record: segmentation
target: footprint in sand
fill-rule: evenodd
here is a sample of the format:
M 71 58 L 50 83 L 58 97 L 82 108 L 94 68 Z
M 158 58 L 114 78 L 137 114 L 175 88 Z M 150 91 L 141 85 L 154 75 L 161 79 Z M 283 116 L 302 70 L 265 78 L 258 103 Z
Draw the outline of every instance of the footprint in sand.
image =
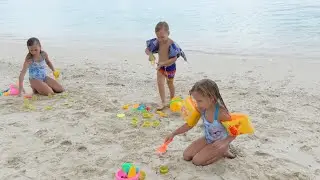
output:
M 229 147 L 231 152 L 232 153 L 237 156 L 240 157 L 245 157 L 246 155 L 245 151 L 238 146 L 236 146 L 232 144 L 231 143 Z
M 76 173 L 81 176 L 84 176 L 88 178 L 89 177 L 93 177 L 93 175 L 95 175 L 97 171 L 97 169 L 95 168 L 90 167 L 87 165 L 80 165 L 76 167 Z
M 270 101 L 266 100 L 262 100 L 258 102 L 259 104 L 264 105 L 270 104 Z
M 255 153 L 254 154 L 258 156 L 270 156 L 270 154 L 265 152 L 259 151 L 255 151 Z
M 105 85 L 110 86 L 120 86 L 124 87 L 125 85 L 124 84 L 116 83 L 108 83 Z
M 72 79 L 79 78 L 81 78 L 85 76 L 82 74 L 78 75 L 72 75 Z
M 38 137 L 42 137 L 48 133 L 48 130 L 44 129 L 41 129 L 37 131 L 34 135 Z
M 240 92 L 239 95 L 245 96 L 249 94 L 249 92 Z
M 55 139 L 48 139 L 44 141 L 44 144 L 54 144 L 55 143 Z
M 10 168 L 14 168 L 17 169 L 19 168 L 24 164 L 26 163 L 21 159 L 23 158 L 17 157 L 10 157 L 12 158 L 8 158 L 6 166 Z
M 68 140 L 64 140 L 66 141 L 63 141 L 59 144 L 62 145 L 67 146 L 72 145 L 72 142 Z
M 262 113 L 261 116 L 262 119 L 267 119 L 271 116 L 268 114 L 267 114 Z
M 306 152 L 310 152 L 312 149 L 312 147 L 305 145 L 303 146 L 302 147 L 301 145 L 300 150 Z
M 24 124 L 18 122 L 15 122 L 7 124 L 10 126 L 19 127 L 25 127 L 28 125 Z
M 277 112 L 277 108 L 271 107 L 266 107 L 265 110 L 269 112 L 273 113 Z
M 266 138 L 260 138 L 259 140 L 262 144 L 270 142 L 270 139 Z
M 279 97 L 279 95 L 277 94 L 267 94 L 267 96 L 275 98 Z
M 95 163 L 98 167 L 103 167 L 106 163 L 108 161 L 108 157 L 101 157 L 97 159 Z
M 77 149 L 77 151 L 82 152 L 87 150 L 87 147 L 83 146 L 79 146 Z

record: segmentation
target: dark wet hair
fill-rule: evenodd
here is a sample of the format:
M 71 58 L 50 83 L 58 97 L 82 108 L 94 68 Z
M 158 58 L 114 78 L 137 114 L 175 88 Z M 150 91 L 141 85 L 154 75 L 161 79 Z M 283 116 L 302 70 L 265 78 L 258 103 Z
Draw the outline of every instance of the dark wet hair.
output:
M 155 28 L 155 32 L 157 32 L 161 30 L 163 28 L 167 31 L 169 31 L 169 27 L 168 23 L 164 21 L 159 21 L 161 22 L 158 22 Z
M 194 84 L 194 85 L 189 92 L 190 94 L 194 92 L 197 92 L 201 94 L 202 96 L 212 98 L 216 100 L 220 105 L 224 107 L 227 111 L 228 113 L 228 110 L 223 100 L 219 91 L 219 89 L 217 85 L 213 80 L 207 79 L 202 79 Z
M 27 46 L 29 47 L 35 45 L 39 45 L 40 47 L 40 53 L 42 57 L 43 51 L 41 49 L 41 44 L 38 38 L 34 37 L 32 37 L 28 39 L 27 42 Z M 28 59 L 32 58 L 32 54 L 29 52 L 26 57 L 26 59 Z
M 27 44 L 28 48 L 30 46 L 36 45 L 36 44 L 40 46 L 41 48 L 41 44 L 38 38 L 32 37 L 27 40 Z

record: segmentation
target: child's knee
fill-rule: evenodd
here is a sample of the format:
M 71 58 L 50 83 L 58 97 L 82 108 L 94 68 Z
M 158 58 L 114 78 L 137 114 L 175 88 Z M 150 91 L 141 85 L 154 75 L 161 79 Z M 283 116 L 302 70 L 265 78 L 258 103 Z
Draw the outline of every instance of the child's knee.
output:
M 53 91 L 56 93 L 61 93 L 65 91 L 66 90 L 62 87 L 58 88 Z
M 199 158 L 196 156 L 192 158 L 192 163 L 197 166 L 203 166 L 205 162 L 203 162 L 203 160 Z
M 170 86 L 173 86 L 174 84 L 174 80 L 175 79 L 171 78 L 167 80 L 167 84 Z
M 183 153 L 183 159 L 186 161 L 190 161 L 194 158 L 193 157 L 190 153 L 185 150 Z
M 48 89 L 48 91 L 44 93 L 46 96 L 53 95 L 54 93 L 55 92 L 51 89 Z

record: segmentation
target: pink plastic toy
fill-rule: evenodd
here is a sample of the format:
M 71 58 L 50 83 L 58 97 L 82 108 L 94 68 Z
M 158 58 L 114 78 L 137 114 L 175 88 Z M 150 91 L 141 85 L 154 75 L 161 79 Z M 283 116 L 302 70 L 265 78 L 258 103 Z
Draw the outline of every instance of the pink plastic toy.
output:
M 125 172 L 124 173 L 121 169 L 119 170 L 118 171 L 115 176 L 116 176 L 116 180 L 139 180 L 140 174 L 140 172 L 136 174 L 136 176 L 131 178 L 127 178 L 127 176 Z
M 20 94 L 19 93 L 18 87 L 15 85 L 11 84 L 8 89 L 2 92 L 4 96 L 12 96 Z
M 18 95 L 19 94 L 19 90 L 18 90 L 17 86 L 13 85 L 10 85 L 9 88 L 10 88 L 9 91 L 10 95 Z

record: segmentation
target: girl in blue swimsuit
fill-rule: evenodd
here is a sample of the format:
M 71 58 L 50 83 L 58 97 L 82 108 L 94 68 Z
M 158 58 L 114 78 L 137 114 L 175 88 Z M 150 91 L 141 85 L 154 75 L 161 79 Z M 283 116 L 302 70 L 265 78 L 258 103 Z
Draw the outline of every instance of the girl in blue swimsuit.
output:
M 26 57 L 23 66 L 23 68 L 20 74 L 19 79 L 19 90 L 20 94 L 25 92 L 23 87 L 23 83 L 24 77 L 28 69 L 29 69 L 29 79 L 31 87 L 35 93 L 38 93 L 42 95 L 47 95 L 56 93 L 60 93 L 64 91 L 63 87 L 55 80 L 47 76 L 46 68 L 46 64 L 54 73 L 55 70 L 49 58 L 47 53 L 41 50 L 41 46 L 40 41 L 36 38 L 32 37 L 34 38 L 30 38 L 27 42 L 27 45 L 29 52 Z
M 208 165 L 218 160 L 223 157 L 232 158 L 236 157 L 229 151 L 229 144 L 236 138 L 228 135 L 227 131 L 222 124 L 221 121 L 227 121 L 231 119 L 227 108 L 219 92 L 218 85 L 213 81 L 208 79 L 204 79 L 195 83 L 195 84 L 190 91 L 190 93 L 196 101 L 199 112 L 201 112 L 201 117 L 203 121 L 204 127 L 204 137 L 201 138 L 195 141 L 184 151 L 183 155 L 184 159 L 188 161 L 192 161 L 195 165 L 202 166 Z M 165 142 L 170 141 L 177 135 L 184 133 L 193 128 L 186 123 L 185 124 L 166 137 Z

